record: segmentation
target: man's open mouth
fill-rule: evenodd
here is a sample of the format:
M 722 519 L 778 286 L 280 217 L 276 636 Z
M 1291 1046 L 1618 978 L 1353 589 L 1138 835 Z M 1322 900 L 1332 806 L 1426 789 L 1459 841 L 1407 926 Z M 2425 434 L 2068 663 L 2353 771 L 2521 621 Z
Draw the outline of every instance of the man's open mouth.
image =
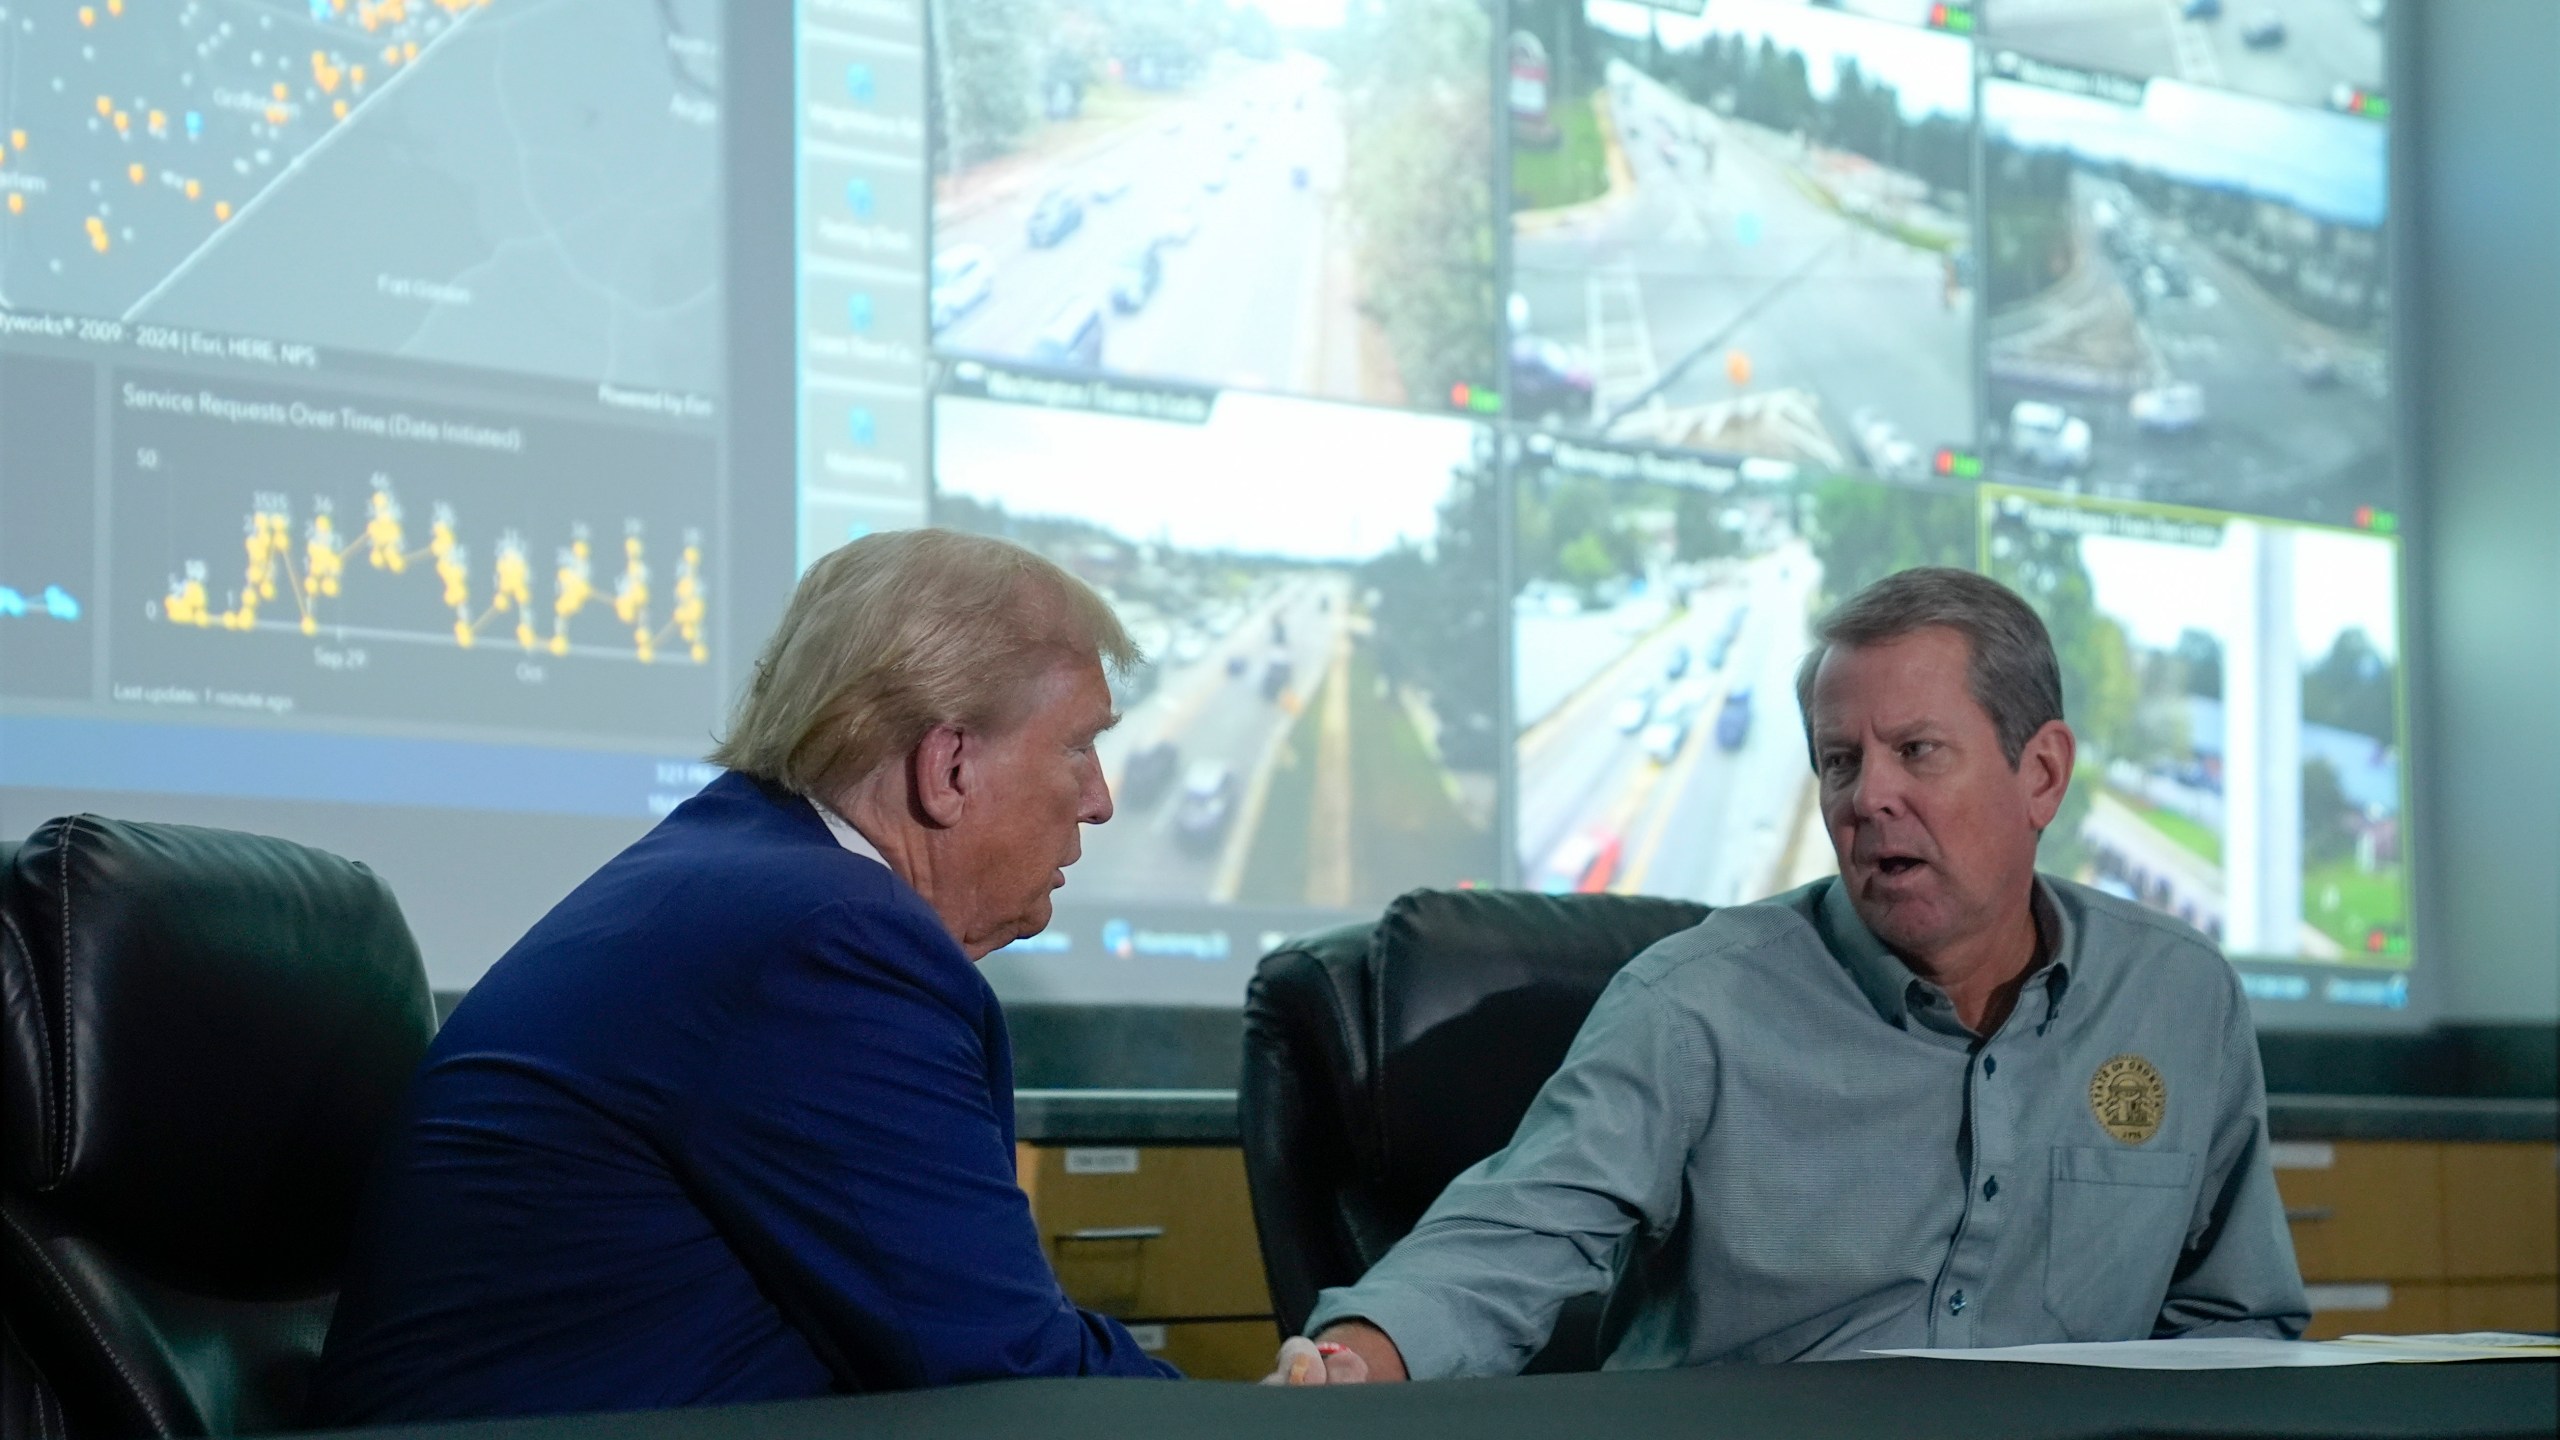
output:
M 1924 863 L 1917 858 L 1906 856 L 1887 856 L 1879 859 L 1877 863 L 1877 869 L 1887 876 L 1898 876 L 1919 868 Z

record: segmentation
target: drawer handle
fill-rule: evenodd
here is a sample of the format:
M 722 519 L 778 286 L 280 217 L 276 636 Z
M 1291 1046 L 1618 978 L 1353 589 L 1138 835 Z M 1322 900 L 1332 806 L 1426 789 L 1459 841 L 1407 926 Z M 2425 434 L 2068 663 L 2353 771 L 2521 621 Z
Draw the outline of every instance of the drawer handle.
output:
M 1068 1232 L 1058 1237 L 1062 1241 L 1093 1242 L 1118 1241 L 1140 1241 L 1162 1238 L 1165 1233 L 1163 1226 L 1151 1225 L 1112 1227 L 1089 1227 Z
M 2310 1223 L 2326 1221 L 2335 1218 L 2336 1212 L 2335 1208 L 2330 1206 L 2315 1206 L 2311 1207 L 2287 1207 L 2283 1213 L 2287 1223 Z

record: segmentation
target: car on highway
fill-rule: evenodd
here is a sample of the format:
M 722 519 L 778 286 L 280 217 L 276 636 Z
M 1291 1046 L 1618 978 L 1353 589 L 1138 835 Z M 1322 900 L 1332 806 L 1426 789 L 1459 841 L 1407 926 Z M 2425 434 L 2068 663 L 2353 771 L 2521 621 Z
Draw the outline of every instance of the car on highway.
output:
M 1026 237 L 1032 246 L 1042 248 L 1054 246 L 1079 227 L 1084 220 L 1084 204 L 1069 189 L 1059 186 L 1050 190 L 1041 197 L 1026 222 Z
M 1088 194 L 1093 201 L 1099 203 L 1109 203 L 1126 194 L 1131 187 L 1132 180 L 1125 172 L 1107 172 L 1089 186 Z
M 1744 685 L 1729 692 L 1719 710 L 1715 727 L 1715 739 L 1720 748 L 1727 751 L 1739 750 L 1748 734 L 1752 711 L 1752 690 Z
M 2092 434 L 2088 423 L 2056 404 L 2030 400 L 2017 402 L 2010 411 L 2004 444 L 2013 456 L 2039 468 L 2052 471 L 2069 472 L 2084 470 L 2089 465 Z
M 1556 849 L 1542 869 L 1534 888 L 1547 894 L 1598 893 L 1605 891 L 1617 872 L 1623 853 L 1623 839 L 1604 826 L 1595 826 L 1568 836 Z
M 1305 163 L 1296 163 L 1289 168 L 1290 180 L 1293 188 L 1302 190 L 1307 188 L 1310 182 L 1310 169 Z
M 1261 695 L 1266 700 L 1276 700 L 1288 687 L 1293 677 L 1293 662 L 1285 652 L 1275 652 L 1266 661 L 1260 684 Z
M 1559 342 L 1531 335 L 1514 333 L 1511 342 L 1512 391 L 1507 409 L 1526 423 L 1554 416 L 1579 422 L 1592 416 L 1596 380 L 1591 366 L 1578 352 Z
M 1663 673 L 1668 680 L 1678 680 L 1688 672 L 1692 659 L 1690 648 L 1685 644 L 1674 644 L 1666 656 Z
M 1144 810 L 1153 806 L 1170 788 L 1179 768 L 1179 750 L 1172 741 L 1160 739 L 1131 753 L 1122 773 L 1117 798 L 1121 807 L 1133 810 Z
M 2307 388 L 2322 389 L 2333 387 L 2339 382 L 2341 371 L 2336 357 L 2327 351 L 2314 348 L 2305 348 L 2292 352 L 2288 357 L 2288 364 L 2297 380 Z
M 2223 14 L 2223 0 L 2182 0 L 2181 13 L 2186 18 L 2196 20 L 2216 18 Z
M 1222 191 L 1226 187 L 1229 177 L 1229 166 L 1222 161 L 1213 165 L 1203 177 L 1202 184 L 1204 189 L 1213 193 Z
M 1175 810 L 1174 825 L 1177 834 L 1187 847 L 1201 851 L 1215 845 L 1231 821 L 1240 783 L 1230 765 L 1218 760 L 1195 761 L 1185 776 Z
M 1103 349 L 1103 307 L 1092 298 L 1073 301 L 1059 311 L 1034 340 L 1030 350 L 1030 359 L 1046 364 L 1090 368 L 1100 366 Z
M 1748 614 L 1748 604 L 1736 607 L 1710 646 L 1708 658 L 1709 669 L 1720 671 L 1728 659 Z
M 1916 479 L 1926 474 L 1929 459 L 1889 420 L 1883 418 L 1871 408 L 1861 408 L 1852 418 L 1852 432 L 1858 451 L 1873 474 L 1885 479 Z
M 939 253 L 933 261 L 930 294 L 931 327 L 938 332 L 985 302 L 992 292 L 994 260 L 982 246 L 958 245 Z
M 1657 697 L 1656 689 L 1648 687 L 1622 699 L 1611 711 L 1611 725 L 1622 734 L 1633 734 L 1641 730 L 1651 716 Z
M 1646 754 L 1654 763 L 1667 765 L 1677 755 L 1689 736 L 1693 717 L 1684 709 L 1656 719 L 1648 725 L 1638 740 Z
M 2156 434 L 2183 434 L 2192 432 L 2202 425 L 2207 414 L 2202 387 L 2192 382 L 2176 381 L 2135 393 L 2129 401 L 2130 416 L 2143 431 Z
M 1160 287 L 1162 276 L 1162 260 L 1159 245 L 1151 240 L 1128 256 L 1115 271 L 1111 287 L 1113 307 L 1123 313 L 1133 313 L 1143 308 Z
M 1158 233 L 1159 240 L 1166 244 L 1186 244 L 1195 237 L 1200 225 L 1200 216 L 1196 204 L 1184 203 L 1168 213 Z
M 2259 11 L 2241 27 L 2240 34 L 2243 44 L 2252 49 L 2270 49 L 2283 45 L 2288 35 L 2287 25 L 2281 16 L 2272 11 Z

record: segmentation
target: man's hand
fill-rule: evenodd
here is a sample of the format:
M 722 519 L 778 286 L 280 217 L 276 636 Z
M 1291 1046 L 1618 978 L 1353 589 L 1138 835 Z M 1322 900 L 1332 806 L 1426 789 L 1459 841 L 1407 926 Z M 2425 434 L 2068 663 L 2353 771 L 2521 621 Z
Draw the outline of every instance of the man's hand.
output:
M 1274 1372 L 1261 1383 L 1273 1385 L 1314 1385 L 1406 1380 L 1408 1376 L 1399 1351 L 1385 1332 L 1365 1322 L 1353 1320 L 1329 1326 L 1315 1341 L 1295 1336 L 1283 1343 L 1276 1360 Z

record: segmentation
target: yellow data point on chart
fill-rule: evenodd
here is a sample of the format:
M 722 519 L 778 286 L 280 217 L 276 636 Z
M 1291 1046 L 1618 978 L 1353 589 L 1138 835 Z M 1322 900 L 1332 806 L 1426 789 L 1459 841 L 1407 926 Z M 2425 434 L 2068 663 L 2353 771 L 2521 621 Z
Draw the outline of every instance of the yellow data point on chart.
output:
M 13 192 L 9 194 L 7 203 L 9 211 L 12 215 L 22 215 L 25 211 L 25 195 L 21 192 Z
M 88 220 L 85 227 L 93 249 L 102 254 L 107 253 L 111 247 L 110 237 L 101 219 L 92 215 Z
M 103 118 L 111 118 L 114 112 L 114 107 L 111 97 L 101 94 L 96 98 L 95 107 L 99 116 Z
M 130 130 L 131 118 L 128 112 L 121 110 L 115 110 L 111 118 L 114 128 L 121 134 L 127 134 Z
M 228 201 L 217 201 L 214 210 L 217 222 L 225 222 L 231 217 L 232 208 Z
M 22 129 L 16 129 L 11 131 L 9 139 L 11 148 L 22 154 L 26 151 L 28 144 L 27 132 Z
M 97 17 L 94 7 L 82 6 L 78 12 L 78 21 L 84 27 L 94 27 Z
M 343 99 L 339 99 L 333 102 L 332 111 L 334 119 L 345 120 L 349 109 L 347 102 Z
M 128 167 L 128 176 L 131 183 L 138 186 L 145 182 L 147 172 L 144 166 L 137 162 Z
M 108 13 L 113 16 L 121 16 L 124 8 L 124 0 L 108 0 Z
M 146 119 L 147 130 L 156 135 L 165 133 L 167 122 L 165 112 L 156 109 L 149 112 Z
M 183 191 L 187 199 L 191 201 L 199 199 L 201 194 L 201 184 L 199 180 L 191 178 L 184 182 Z

